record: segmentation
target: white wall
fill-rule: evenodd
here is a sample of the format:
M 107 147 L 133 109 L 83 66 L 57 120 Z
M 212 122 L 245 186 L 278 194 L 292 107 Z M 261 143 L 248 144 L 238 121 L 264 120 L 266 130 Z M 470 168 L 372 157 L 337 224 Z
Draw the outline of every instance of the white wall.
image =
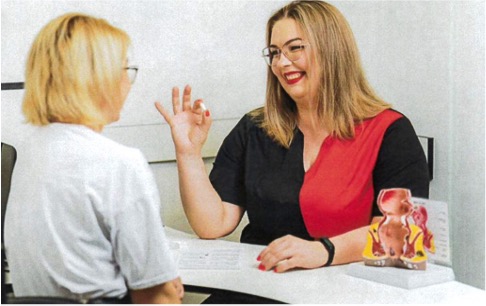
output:
M 336 5 L 349 20 L 359 44 L 364 65 L 371 83 L 382 97 L 411 119 L 418 134 L 435 137 L 435 160 L 434 179 L 431 184 L 430 198 L 447 202 L 449 206 L 452 246 L 452 262 L 457 279 L 484 289 L 485 285 L 485 235 L 485 156 L 484 152 L 485 128 L 485 90 L 484 34 L 485 1 L 380 1 L 376 2 L 334 1 Z
M 451 54 L 449 84 L 450 89 L 449 104 L 449 124 L 450 138 L 448 159 L 450 170 L 448 177 L 449 197 L 448 201 L 452 204 L 451 209 L 452 217 L 452 235 L 453 265 L 460 268 L 455 271 L 458 278 L 467 283 L 472 284 L 484 289 L 485 272 L 485 221 L 485 124 L 485 47 L 485 2 L 474 3 L 460 2 L 454 2 L 451 9 Z
M 159 138 L 160 134 L 167 135 L 168 127 L 153 106 L 154 101 L 159 101 L 170 108 L 172 86 L 184 87 L 187 83 L 193 87 L 193 98 L 203 97 L 212 114 L 216 130 L 227 131 L 242 114 L 262 104 L 265 90 L 266 65 L 260 55 L 265 43 L 265 34 L 261 30 L 265 25 L 268 13 L 280 5 L 278 1 L 259 2 L 255 1 L 207 1 L 99 0 L 95 1 L 73 0 L 23 0 L 2 0 L 2 82 L 22 82 L 25 63 L 30 46 L 39 30 L 51 19 L 67 12 L 81 12 L 101 17 L 126 31 L 132 39 L 133 53 L 133 64 L 138 64 L 139 68 L 137 79 L 127 99 L 119 121 L 107 128 L 104 133 L 125 144 L 141 148 L 150 161 L 162 161 L 174 158 L 173 148 L 166 143 L 171 139 Z M 219 145 L 220 134 L 211 136 L 204 152 L 206 156 L 214 155 Z M 139 137 L 142 132 L 146 137 Z M 10 137 L 7 130 L 6 139 Z
M 216 119 L 209 142 L 205 147 L 206 164 L 209 171 L 213 156 L 227 132 L 246 111 L 263 103 L 263 97 L 266 67 L 259 55 L 264 45 L 265 22 L 273 10 L 281 5 L 281 1 L 88 1 L 22 1 L 2 0 L 2 82 L 22 82 L 23 65 L 29 46 L 35 34 L 50 18 L 67 11 L 78 10 L 98 15 L 127 30 L 134 42 L 137 63 L 141 66 L 140 74 L 127 102 L 121 121 L 106 130 L 106 135 L 129 145 L 140 147 L 151 161 L 163 201 L 163 217 L 166 224 L 186 231 L 190 230 L 180 205 L 176 168 L 169 130 L 153 109 L 152 102 L 159 98 L 168 106 L 171 86 L 193 85 L 195 96 L 205 98 Z M 346 16 L 354 31 L 369 80 L 379 94 L 411 119 L 418 134 L 435 137 L 436 150 L 434 179 L 431 185 L 431 198 L 448 202 L 450 209 L 453 268 L 458 280 L 484 289 L 484 218 L 485 214 L 484 147 L 485 116 L 484 77 L 484 1 L 332 1 Z M 22 92 L 2 92 L 2 141 L 14 143 L 25 130 L 20 124 L 19 104 Z M 230 239 L 238 238 L 236 232 Z

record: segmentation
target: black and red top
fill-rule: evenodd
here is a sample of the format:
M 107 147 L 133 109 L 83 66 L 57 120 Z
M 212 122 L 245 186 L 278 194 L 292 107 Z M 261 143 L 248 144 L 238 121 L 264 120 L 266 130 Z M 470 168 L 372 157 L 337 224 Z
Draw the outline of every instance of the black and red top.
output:
M 211 182 L 223 201 L 244 207 L 248 213 L 249 223 L 242 232 L 241 241 L 246 243 L 267 244 L 277 238 L 289 234 L 305 239 L 311 239 L 321 237 L 332 237 L 369 224 L 373 216 L 381 215 L 376 203 L 376 197 L 381 189 L 399 187 L 410 189 L 413 196 L 427 198 L 429 186 L 428 170 L 425 155 L 410 121 L 404 115 L 392 110 L 387 110 L 355 127 L 355 137 L 350 140 L 343 140 L 330 136 L 325 139 L 314 164 L 305 173 L 303 163 L 303 153 L 304 135 L 296 128 L 294 138 L 289 149 L 284 148 L 269 137 L 263 129 L 259 127 L 249 115 L 244 116 L 225 139 L 217 155 L 210 177 Z

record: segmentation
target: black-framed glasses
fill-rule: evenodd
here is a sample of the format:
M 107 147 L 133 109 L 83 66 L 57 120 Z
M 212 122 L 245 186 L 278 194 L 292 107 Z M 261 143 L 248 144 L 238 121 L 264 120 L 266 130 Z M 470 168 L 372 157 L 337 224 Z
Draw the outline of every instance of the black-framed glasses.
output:
M 129 80 L 132 85 L 135 82 L 137 75 L 139 67 L 135 65 L 131 65 L 124 68 L 126 70 L 127 70 Z
M 267 47 L 262 50 L 262 55 L 269 66 L 276 65 L 279 60 L 282 53 L 284 54 L 286 58 L 292 62 L 299 60 L 304 52 L 306 47 L 310 47 L 310 44 L 304 42 L 300 39 L 289 40 L 281 49 L 275 46 L 271 46 Z

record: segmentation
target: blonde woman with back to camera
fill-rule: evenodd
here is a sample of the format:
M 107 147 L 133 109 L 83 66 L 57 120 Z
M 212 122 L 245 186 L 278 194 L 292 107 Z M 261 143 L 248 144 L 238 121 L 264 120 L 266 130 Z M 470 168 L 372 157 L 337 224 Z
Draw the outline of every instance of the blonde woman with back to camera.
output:
M 6 250 L 15 297 L 38 296 L 62 297 L 93 303 L 180 303 L 184 292 L 175 264 L 171 256 L 160 215 L 160 200 L 155 182 L 146 160 L 139 150 L 123 146 L 101 135 L 104 126 L 117 121 L 138 69 L 126 56 L 131 42 L 126 33 L 103 20 L 82 14 L 70 13 L 52 20 L 40 32 L 32 45 L 27 64 L 23 112 L 27 121 L 35 127 L 17 149 L 19 153 L 12 180 L 12 187 L 6 216 L 5 235 Z

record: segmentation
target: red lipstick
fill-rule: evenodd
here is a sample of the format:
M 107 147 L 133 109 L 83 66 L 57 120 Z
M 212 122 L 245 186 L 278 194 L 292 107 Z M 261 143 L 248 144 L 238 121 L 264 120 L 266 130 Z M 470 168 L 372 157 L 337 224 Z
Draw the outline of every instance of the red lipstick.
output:
M 284 73 L 285 81 L 286 79 L 287 84 L 292 85 L 297 83 L 304 77 L 305 73 L 303 72 L 287 72 L 289 73 Z

